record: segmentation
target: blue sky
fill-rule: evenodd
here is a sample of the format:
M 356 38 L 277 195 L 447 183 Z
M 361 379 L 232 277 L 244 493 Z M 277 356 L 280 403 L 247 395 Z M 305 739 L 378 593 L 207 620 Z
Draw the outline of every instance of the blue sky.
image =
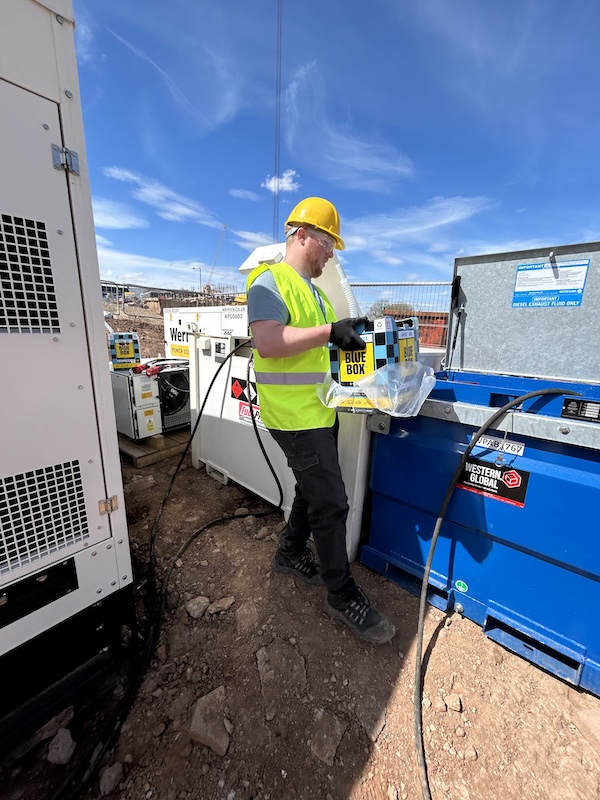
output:
M 238 268 L 256 246 L 273 242 L 275 221 L 280 231 L 291 208 L 306 195 L 325 196 L 338 206 L 347 249 L 339 256 L 350 281 L 450 281 L 455 257 L 600 240 L 600 4 L 595 0 L 368 0 L 282 1 L 279 155 L 276 159 L 277 0 L 168 0 L 74 0 L 78 65 L 101 275 L 104 279 L 170 288 L 192 289 L 200 282 L 242 287 Z

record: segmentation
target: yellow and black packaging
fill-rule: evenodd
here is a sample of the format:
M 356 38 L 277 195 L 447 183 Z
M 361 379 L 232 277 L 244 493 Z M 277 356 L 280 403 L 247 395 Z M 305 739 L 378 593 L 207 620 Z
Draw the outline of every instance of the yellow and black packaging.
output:
M 126 333 L 116 333 L 114 332 L 109 334 L 109 348 L 112 366 L 113 370 L 133 368 L 141 363 L 140 349 L 139 344 L 139 337 L 136 332 Z
M 356 381 L 387 365 L 407 361 L 416 361 L 418 357 L 418 322 L 416 317 L 396 321 L 391 315 L 367 321 L 364 325 L 358 326 L 356 331 L 366 343 L 366 348 L 361 351 L 343 351 L 334 345 L 330 345 L 330 366 L 332 379 L 343 387 L 353 388 Z M 378 410 L 373 403 L 359 388 L 355 388 L 348 396 L 343 398 L 336 406 L 337 410 L 355 413 L 371 413 Z

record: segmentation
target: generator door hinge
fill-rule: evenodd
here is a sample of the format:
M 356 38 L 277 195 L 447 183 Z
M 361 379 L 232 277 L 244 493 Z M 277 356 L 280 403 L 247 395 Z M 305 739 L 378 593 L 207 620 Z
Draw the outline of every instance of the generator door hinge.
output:
M 80 174 L 78 153 L 67 148 L 52 143 L 52 149 L 53 165 L 55 169 L 63 169 L 76 175 Z
M 118 504 L 117 495 L 111 497 L 100 500 L 98 504 L 99 506 L 99 511 L 100 515 L 110 513 L 118 509 Z

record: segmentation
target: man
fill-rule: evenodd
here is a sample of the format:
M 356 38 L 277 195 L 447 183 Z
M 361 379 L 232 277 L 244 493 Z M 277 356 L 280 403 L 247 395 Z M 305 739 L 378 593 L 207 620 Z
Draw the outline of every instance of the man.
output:
M 322 382 L 329 369 L 329 342 L 347 351 L 364 349 L 366 345 L 353 328 L 367 318 L 336 320 L 335 312 L 325 294 L 312 283 L 322 272 L 334 249 L 344 250 L 337 209 L 324 198 L 312 197 L 299 202 L 285 223 L 286 249 L 285 261 L 274 265 L 261 265 L 249 275 L 247 285 L 249 320 L 254 346 L 254 365 L 262 420 L 285 454 L 296 479 L 296 492 L 287 526 L 281 534 L 279 548 L 273 557 L 272 568 L 275 572 L 289 573 L 312 585 L 326 585 L 325 611 L 344 622 L 360 637 L 373 643 L 385 643 L 395 635 L 395 627 L 385 616 L 374 609 L 364 592 L 355 584 L 350 571 L 346 548 L 347 498 L 339 464 L 337 447 L 338 423 L 336 412 L 322 405 L 316 393 L 316 384 Z M 321 570 L 314 562 L 306 543 L 312 532 Z

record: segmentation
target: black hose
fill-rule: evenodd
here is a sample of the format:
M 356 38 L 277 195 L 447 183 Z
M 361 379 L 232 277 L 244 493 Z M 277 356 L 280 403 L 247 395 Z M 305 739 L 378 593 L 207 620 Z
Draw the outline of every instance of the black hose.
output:
M 260 436 L 254 413 L 254 407 L 252 401 L 250 379 L 250 368 L 253 357 L 252 355 L 248 360 L 247 369 L 247 386 L 250 415 L 257 441 L 278 488 L 279 498 L 277 509 L 281 509 L 283 505 L 283 489 L 280 481 L 269 458 Z
M 165 495 L 160 506 L 151 531 L 150 542 L 150 576 L 152 581 L 154 581 L 155 571 L 155 543 L 158 526 L 164 508 L 167 502 L 177 475 L 184 461 L 197 430 L 211 391 L 218 376 L 230 358 L 246 344 L 242 342 L 231 351 L 225 358 L 216 371 L 209 385 L 193 429 L 182 453 Z
M 424 800 L 431 800 L 431 796 L 427 771 L 423 736 L 422 719 L 422 688 L 424 676 L 422 672 L 422 657 L 425 611 L 426 611 L 428 583 L 436 545 L 444 518 L 453 493 L 467 459 L 481 436 L 499 419 L 512 408 L 521 404 L 531 398 L 548 394 L 581 395 L 577 391 L 562 389 L 546 388 L 524 394 L 507 403 L 490 416 L 474 435 L 461 458 L 448 487 L 435 525 L 424 570 L 423 580 L 421 590 L 417 634 L 417 646 L 413 696 L 414 710 L 414 726 L 422 794 Z
M 171 493 L 176 478 L 186 456 L 203 414 L 205 406 L 213 386 L 221 370 L 232 356 L 246 344 L 242 342 L 228 354 L 217 370 L 209 386 L 193 429 L 160 505 L 151 531 L 148 581 L 149 585 L 149 610 L 148 615 L 151 621 L 137 672 L 120 701 L 104 724 L 85 754 L 81 756 L 59 787 L 52 795 L 50 800 L 75 800 L 81 793 L 118 733 L 136 698 L 158 642 L 168 582 L 175 562 L 199 534 L 216 524 L 235 518 L 237 515 L 229 515 L 210 521 L 196 531 L 180 549 L 172 561 L 165 578 L 160 596 L 160 602 L 157 609 L 156 564 L 156 542 L 158 527 L 162 514 Z M 255 514 L 262 517 L 271 511 Z

